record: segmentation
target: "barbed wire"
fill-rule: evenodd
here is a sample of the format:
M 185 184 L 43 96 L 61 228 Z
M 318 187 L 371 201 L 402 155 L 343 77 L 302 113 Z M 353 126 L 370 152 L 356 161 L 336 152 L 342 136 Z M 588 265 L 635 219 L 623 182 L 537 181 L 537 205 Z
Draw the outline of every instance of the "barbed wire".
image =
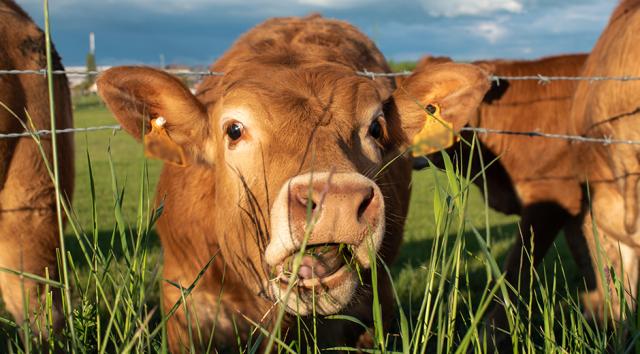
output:
M 536 75 L 512 76 L 489 75 L 487 80 L 498 82 L 501 80 L 524 81 L 538 81 L 539 84 L 545 84 L 554 81 L 587 81 L 591 82 L 598 81 L 619 81 L 623 82 L 640 81 L 640 76 L 549 76 L 538 74 Z M 406 70 L 399 72 L 384 73 L 380 72 L 373 72 L 366 70 L 356 71 L 357 75 L 368 77 L 372 79 L 383 77 L 396 77 L 409 76 L 414 72 Z M 176 71 L 164 70 L 168 73 L 178 76 L 193 76 L 197 77 L 214 76 L 223 76 L 224 72 L 208 71 Z M 55 70 L 51 73 L 55 75 L 82 76 L 95 76 L 100 74 L 105 70 L 96 70 L 92 71 L 80 70 Z M 42 75 L 46 77 L 47 73 L 46 69 L 29 70 L 4 70 L 0 69 L 0 75 L 19 75 L 23 74 Z
M 501 80 L 514 81 L 537 80 L 539 84 L 545 84 L 554 81 L 587 81 L 591 82 L 598 81 L 620 81 L 624 82 L 635 81 L 640 81 L 640 77 L 636 76 L 546 76 L 538 74 L 539 75 L 511 76 L 498 76 L 490 75 L 490 81 L 497 81 Z
M 535 131 L 513 131 L 496 129 L 475 127 L 463 127 L 460 131 L 469 131 L 481 134 L 516 135 L 530 137 L 537 137 L 553 139 L 557 139 L 582 142 L 587 143 L 597 143 L 605 145 L 619 144 L 630 145 L 640 145 L 640 141 L 632 140 L 616 139 L 606 136 L 601 138 L 589 137 L 578 135 L 572 135 L 552 133 L 547 133 Z
M 105 130 L 110 130 L 115 131 L 123 129 L 120 125 L 105 125 L 103 126 L 97 126 L 81 128 L 75 128 L 57 129 L 55 133 L 60 134 L 80 132 L 89 132 Z M 51 135 L 53 131 L 49 130 L 35 130 L 37 131 L 14 133 L 10 133 L 0 134 L 0 139 L 18 138 L 23 137 L 28 137 L 34 135 L 42 136 L 45 135 Z
M 62 75 L 64 74 L 70 76 L 95 76 L 101 74 L 105 70 L 96 70 L 92 71 L 80 70 L 55 70 L 51 72 L 54 75 Z M 225 74 L 221 72 L 209 71 L 178 71 L 174 72 L 165 70 L 167 72 L 174 75 L 179 76 L 222 76 Z M 47 69 L 27 70 L 13 70 L 0 70 L 0 75 L 18 75 L 23 74 L 40 75 L 47 76 Z
M 498 82 L 501 80 L 521 81 L 534 80 L 541 84 L 545 84 L 554 81 L 624 81 L 622 82 L 631 81 L 640 81 L 640 76 L 548 76 L 540 74 L 535 75 L 513 76 L 488 75 L 488 80 Z M 355 72 L 359 75 L 369 77 L 373 79 L 380 77 L 392 77 L 409 76 L 414 72 L 405 70 L 401 72 L 383 73 L 378 73 L 365 70 Z
M 596 143 L 606 145 L 620 144 L 631 145 L 640 145 L 640 141 L 619 139 L 615 139 L 611 137 L 596 138 L 577 135 L 572 135 L 540 132 L 536 131 L 514 131 L 476 127 L 463 127 L 460 131 L 468 131 L 480 134 L 515 135 L 530 137 L 536 137 L 553 139 L 557 139 L 587 143 Z M 106 130 L 118 131 L 123 128 L 119 125 L 105 125 L 101 126 L 97 126 L 81 128 L 69 128 L 56 130 L 57 134 L 81 132 L 88 132 Z M 27 137 L 33 134 L 38 135 L 49 135 L 53 132 L 50 130 L 39 130 L 31 132 L 25 132 L 0 134 L 0 139 Z

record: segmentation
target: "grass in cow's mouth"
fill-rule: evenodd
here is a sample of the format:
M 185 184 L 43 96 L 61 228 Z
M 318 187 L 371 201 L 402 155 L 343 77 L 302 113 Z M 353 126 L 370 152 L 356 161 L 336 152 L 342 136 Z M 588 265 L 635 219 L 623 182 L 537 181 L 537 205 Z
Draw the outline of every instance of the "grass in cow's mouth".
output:
M 315 279 L 321 280 L 330 277 L 345 267 L 351 268 L 352 264 L 356 263 L 350 246 L 345 244 L 331 243 L 330 244 L 314 245 L 308 246 L 305 251 L 298 269 L 294 269 L 294 263 L 297 252 L 286 258 L 282 265 L 278 267 L 277 271 L 281 282 L 287 284 L 293 272 L 297 271 L 297 279 L 301 281 L 299 285 L 303 287 L 304 281 Z

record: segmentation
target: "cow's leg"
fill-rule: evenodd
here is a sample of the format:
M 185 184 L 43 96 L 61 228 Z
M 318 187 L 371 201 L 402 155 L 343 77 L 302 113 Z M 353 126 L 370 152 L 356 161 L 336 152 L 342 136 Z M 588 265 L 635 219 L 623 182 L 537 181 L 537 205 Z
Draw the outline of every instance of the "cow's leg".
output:
M 516 289 L 519 281 L 521 288 L 527 288 L 528 284 L 531 267 L 536 267 L 545 256 L 560 230 L 568 221 L 570 216 L 566 210 L 554 203 L 537 203 L 523 207 L 522 217 L 520 223 L 520 234 L 510 252 L 505 263 L 506 278 Z
M 601 292 L 598 288 L 597 280 L 598 272 L 596 265 L 592 260 L 588 238 L 583 231 L 583 227 L 585 220 L 585 210 L 580 215 L 571 218 L 566 225 L 564 229 L 565 236 L 569 249 L 576 264 L 583 277 L 584 283 L 581 282 L 578 286 L 581 292 L 580 296 L 584 305 L 595 304 L 601 302 Z
M 635 311 L 637 296 L 638 276 L 640 265 L 640 260 L 636 249 L 630 247 L 607 234 L 593 222 L 591 216 L 586 216 L 584 223 L 583 230 L 588 242 L 591 260 L 594 265 L 596 289 L 581 296 L 586 315 L 600 321 L 607 317 L 617 320 L 624 318 L 624 314 L 622 311 L 621 294 L 624 293 L 624 298 L 628 309 Z M 597 241 L 594 231 L 594 227 L 597 232 Z M 619 285 L 625 286 L 621 291 Z
M 554 241 L 556 236 L 570 217 L 569 213 L 555 203 L 535 203 L 523 207 L 520 225 L 520 233 L 506 260 L 504 268 L 506 273 L 505 279 L 516 289 L 520 291 L 520 294 L 528 295 L 531 267 L 536 267 L 543 258 Z M 496 303 L 488 316 L 487 325 L 498 329 L 492 332 L 496 335 L 496 340 L 500 342 L 506 338 L 499 338 L 502 329 L 508 330 L 508 322 L 505 308 L 500 304 Z M 516 301 L 516 294 L 512 294 L 510 302 Z M 533 250 L 531 247 L 533 242 Z

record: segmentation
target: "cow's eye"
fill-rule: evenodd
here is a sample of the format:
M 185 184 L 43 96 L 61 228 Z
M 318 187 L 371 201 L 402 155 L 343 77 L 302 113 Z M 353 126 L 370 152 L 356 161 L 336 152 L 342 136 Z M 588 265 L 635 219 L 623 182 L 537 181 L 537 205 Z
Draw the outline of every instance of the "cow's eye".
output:
M 383 128 L 381 123 L 380 118 L 376 118 L 371 124 L 368 131 L 369 135 L 375 139 L 380 139 L 383 135 Z
M 236 141 L 241 138 L 243 133 L 243 129 L 244 129 L 242 124 L 238 122 L 233 122 L 227 126 L 226 131 L 227 136 L 232 140 L 230 141 Z

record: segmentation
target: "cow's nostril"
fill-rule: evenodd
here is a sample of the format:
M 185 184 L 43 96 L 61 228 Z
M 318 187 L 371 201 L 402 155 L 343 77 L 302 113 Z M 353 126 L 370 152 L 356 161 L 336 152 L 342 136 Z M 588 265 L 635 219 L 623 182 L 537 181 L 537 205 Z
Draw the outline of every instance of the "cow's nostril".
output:
M 317 205 L 314 200 L 309 200 L 307 197 L 301 196 L 299 194 L 298 198 L 297 198 L 299 203 L 306 209 L 310 207 L 311 209 L 311 211 L 315 211 Z
M 370 204 L 374 197 L 374 191 L 373 187 L 370 187 L 369 192 L 367 195 L 360 204 L 358 208 L 357 214 L 358 220 L 360 220 Z

